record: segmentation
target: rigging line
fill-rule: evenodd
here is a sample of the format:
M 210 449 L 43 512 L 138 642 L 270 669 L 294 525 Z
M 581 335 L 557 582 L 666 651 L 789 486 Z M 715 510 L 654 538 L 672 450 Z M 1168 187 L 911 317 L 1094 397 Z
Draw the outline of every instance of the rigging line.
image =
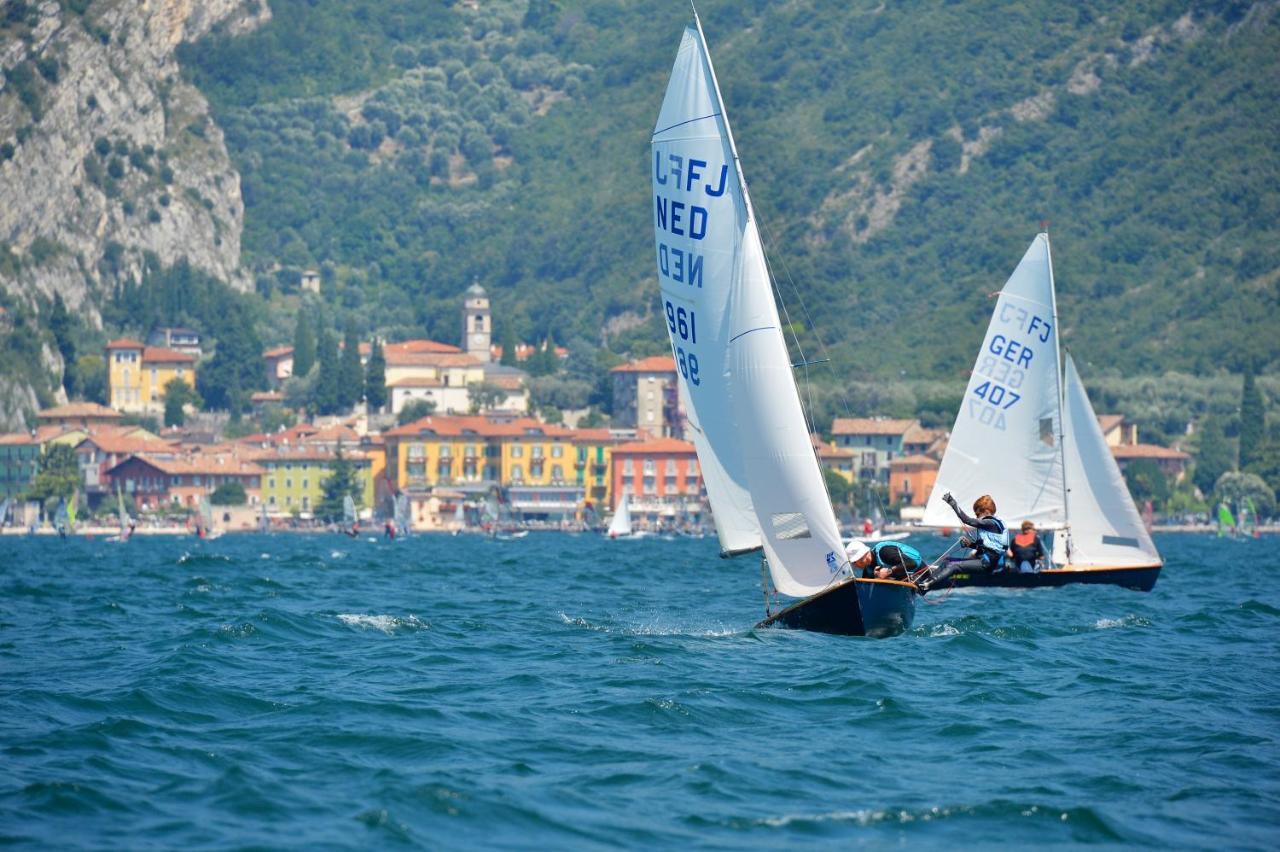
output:
M 653 138 L 661 134 L 681 126 L 703 120 L 717 117 L 722 113 L 714 113 L 689 119 L 658 130 L 655 130 L 651 138 L 651 144 Z
M 808 400 L 808 406 L 802 405 L 802 410 L 805 420 L 807 429 L 811 435 L 816 432 L 813 416 L 814 405 L 812 390 L 812 383 L 808 369 L 809 363 L 802 344 L 793 330 L 788 308 L 775 274 L 769 252 L 765 251 L 763 255 L 770 281 L 771 288 L 782 311 L 782 318 L 800 357 L 800 362 L 804 369 L 803 377 L 804 393 Z M 761 224 L 757 218 L 757 227 Z
M 784 258 L 780 262 L 788 282 L 795 294 L 808 326 L 811 330 L 818 345 L 820 353 L 827 362 L 832 363 L 830 353 L 808 310 L 802 294 L 789 270 Z M 847 417 L 853 417 L 846 386 L 835 372 L 835 367 L 830 366 L 831 374 L 837 380 L 838 397 Z M 767 232 L 770 243 L 775 243 L 774 236 L 767 223 L 759 222 L 760 226 Z

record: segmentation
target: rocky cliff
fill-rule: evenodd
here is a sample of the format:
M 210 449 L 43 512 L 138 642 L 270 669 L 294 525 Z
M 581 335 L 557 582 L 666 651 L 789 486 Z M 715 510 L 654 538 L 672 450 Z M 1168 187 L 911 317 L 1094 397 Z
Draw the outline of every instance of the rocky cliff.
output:
M 220 129 L 211 121 L 205 97 L 181 78 L 174 53 L 177 46 L 220 26 L 234 32 L 251 28 L 271 15 L 261 0 L 78 0 L 33 2 L 12 1 L 0 6 L 0 68 L 5 78 L 0 93 L 0 285 L 12 299 L 29 304 L 58 291 L 69 306 L 96 324 L 99 299 L 119 278 L 137 270 L 148 251 L 167 264 L 183 259 L 239 287 L 248 283 L 239 266 L 243 208 L 239 177 L 231 165 Z

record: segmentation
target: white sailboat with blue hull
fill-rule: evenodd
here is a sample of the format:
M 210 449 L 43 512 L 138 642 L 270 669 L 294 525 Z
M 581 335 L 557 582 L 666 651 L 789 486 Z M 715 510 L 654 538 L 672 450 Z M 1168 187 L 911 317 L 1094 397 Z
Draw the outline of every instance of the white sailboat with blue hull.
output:
M 767 617 L 759 626 L 782 626 L 853 635 L 888 635 L 909 628 L 914 614 L 916 588 L 911 583 L 853 578 L 796 386 L 755 217 L 701 27 L 696 20 L 684 33 L 653 136 L 651 154 L 656 260 L 664 314 L 679 375 L 678 386 L 701 467 L 723 556 L 761 551 L 774 590 L 801 601 Z

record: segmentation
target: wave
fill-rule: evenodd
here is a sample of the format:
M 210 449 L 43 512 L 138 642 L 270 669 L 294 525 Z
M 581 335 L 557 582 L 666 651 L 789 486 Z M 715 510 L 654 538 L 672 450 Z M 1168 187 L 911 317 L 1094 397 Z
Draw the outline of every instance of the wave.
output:
M 403 617 L 382 614 L 378 615 L 368 614 L 339 614 L 335 617 L 345 625 L 364 629 L 374 629 L 390 635 L 402 629 L 411 629 L 415 630 L 429 628 L 429 624 L 420 620 L 414 615 Z

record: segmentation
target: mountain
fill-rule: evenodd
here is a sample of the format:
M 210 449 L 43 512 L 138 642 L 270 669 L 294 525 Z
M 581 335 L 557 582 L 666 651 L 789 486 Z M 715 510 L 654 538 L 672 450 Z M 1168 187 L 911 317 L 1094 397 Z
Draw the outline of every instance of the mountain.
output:
M 70 304 L 104 305 L 121 282 L 183 260 L 239 289 L 253 282 L 265 338 L 287 338 L 302 269 L 320 269 L 327 321 L 390 334 L 456 338 L 458 294 L 478 279 L 493 296 L 495 320 L 526 341 L 551 337 L 588 357 L 595 347 L 639 356 L 665 350 L 653 267 L 647 143 L 688 11 L 686 3 L 400 0 L 300 0 L 127 3 L 77 1 L 5 5 L 0 135 L 14 139 L 0 150 L 0 285 L 19 301 L 66 284 Z M 798 349 L 832 361 L 827 383 L 962 382 L 986 324 L 990 301 L 1044 220 L 1052 233 L 1065 341 L 1088 377 L 1276 368 L 1280 327 L 1280 15 L 1280 2 L 1022 1 L 981 4 L 828 0 L 710 0 L 699 7 Z

